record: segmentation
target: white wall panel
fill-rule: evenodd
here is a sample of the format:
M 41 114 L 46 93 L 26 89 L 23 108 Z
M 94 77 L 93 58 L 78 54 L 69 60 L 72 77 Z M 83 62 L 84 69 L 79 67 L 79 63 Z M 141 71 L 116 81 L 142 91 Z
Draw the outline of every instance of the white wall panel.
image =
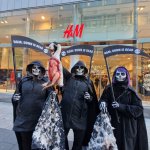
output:
M 7 10 L 7 0 L 1 0 L 0 3 L 0 9 L 3 11 Z
M 45 0 L 45 5 L 52 5 L 53 0 Z
M 45 4 L 44 0 L 37 0 L 37 6 L 44 6 Z
M 8 5 L 7 3 L 7 9 L 10 10 L 14 9 L 15 0 L 7 0 Z
M 21 6 L 22 0 L 15 0 L 15 9 L 19 9 L 22 8 L 22 4 Z
M 82 0 L 0 0 L 0 11 L 4 11 L 9 10 L 18 9 L 32 7 L 42 6 L 49 5 L 57 4 L 66 3 L 81 1 Z
M 36 7 L 36 2 L 37 4 L 36 0 L 29 0 L 29 7 Z
M 53 4 L 60 4 L 62 1 L 63 0 L 53 0 Z
M 29 4 L 28 0 L 22 0 L 22 6 L 20 7 L 25 8 L 29 7 L 28 6 L 28 2 Z

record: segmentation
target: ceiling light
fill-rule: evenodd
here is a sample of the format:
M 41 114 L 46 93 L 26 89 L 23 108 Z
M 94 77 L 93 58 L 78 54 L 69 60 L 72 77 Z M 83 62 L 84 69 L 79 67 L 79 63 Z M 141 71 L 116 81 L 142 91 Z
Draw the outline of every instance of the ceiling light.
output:
M 41 19 L 44 20 L 45 20 L 45 16 L 41 16 Z
M 143 7 L 141 7 L 140 10 L 141 11 L 145 8 Z
M 5 21 L 1 21 L 2 25 L 4 22 Z
M 140 6 L 136 9 L 139 11 L 142 11 L 143 10 L 145 6 Z
M 6 23 L 8 23 L 8 21 L 6 20 L 3 21 Z

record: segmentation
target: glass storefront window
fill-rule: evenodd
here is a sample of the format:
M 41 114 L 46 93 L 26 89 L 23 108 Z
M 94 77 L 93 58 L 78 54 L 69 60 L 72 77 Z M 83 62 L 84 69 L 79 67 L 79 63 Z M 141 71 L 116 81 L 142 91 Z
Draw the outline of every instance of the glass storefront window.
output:
M 10 90 L 14 90 L 15 88 L 15 84 L 14 71 L 13 73 L 14 68 L 13 63 L 12 52 L 11 48 L 1 48 L 0 51 L 0 89 L 6 90 L 6 91 Z M 22 75 L 22 59 L 23 55 L 22 54 L 22 50 L 17 48 L 15 52 L 16 52 L 16 62 L 17 78 L 18 83 L 21 79 Z
M 123 4 L 119 3 L 116 5 L 111 5 L 111 10 L 109 4 L 104 5 L 104 3 L 102 6 L 100 2 L 94 1 L 95 2 L 90 2 L 90 6 L 89 4 L 88 7 L 86 5 L 78 4 L 78 9 L 80 10 L 80 14 L 78 14 L 82 16 L 82 23 L 85 23 L 85 27 L 84 32 L 82 39 L 76 39 L 79 41 L 102 41 L 113 40 L 115 36 L 116 39 L 127 39 L 131 38 L 131 40 L 134 36 L 134 19 L 133 21 L 134 13 L 134 7 L 133 2 L 127 4 Z M 114 1 L 111 1 L 111 2 L 116 4 L 118 2 Z M 109 2 L 107 1 L 101 1 L 104 2 Z
M 14 34 L 27 36 L 40 42 L 48 45 L 48 43 L 55 41 L 67 44 L 89 43 L 96 42 L 100 44 L 95 46 L 95 53 L 93 59 L 92 65 L 91 76 L 95 83 L 95 79 L 99 78 L 101 84 L 101 80 L 106 79 L 106 68 L 103 57 L 102 51 L 104 46 L 108 45 L 101 45 L 101 41 L 102 42 L 109 45 L 109 41 L 113 41 L 112 44 L 121 43 L 130 44 L 127 40 L 138 40 L 134 36 L 135 28 L 134 1 L 132 0 L 102 0 L 100 1 L 82 2 L 74 4 L 62 5 L 58 6 L 41 8 L 24 10 L 18 11 L 14 11 L 6 13 L 1 13 L 0 34 L 0 44 L 11 44 L 10 35 Z M 110 64 L 110 71 L 111 75 L 114 70 L 118 65 L 122 65 L 129 69 L 133 86 L 136 87 L 136 78 L 135 74 L 139 74 L 136 76 L 141 76 L 141 72 L 142 68 L 141 63 L 142 63 L 141 58 L 138 58 L 130 56 L 116 56 L 107 59 Z M 149 9 L 150 2 L 146 1 L 139 1 L 137 10 L 138 14 L 138 38 L 150 38 L 150 29 L 149 25 L 150 21 Z M 26 54 L 24 49 L 16 48 L 17 71 L 23 75 L 23 70 L 28 62 L 28 63 L 34 60 L 39 60 L 43 63 L 46 68 L 48 67 L 48 56 L 40 54 L 32 50 L 28 50 Z M 6 70 L 4 76 L 2 72 L 0 75 L 7 79 L 8 88 L 11 89 L 9 81 L 10 75 L 10 71 L 13 69 L 12 60 L 11 48 L 7 48 L 7 46 L 1 46 L 0 53 L 0 61 L 1 63 L 0 70 Z M 80 24 L 84 22 L 85 26 L 82 38 L 70 38 L 68 39 L 63 37 L 64 32 L 70 24 Z M 71 63 L 70 59 L 71 58 L 67 57 L 62 60 L 64 67 L 69 68 Z M 78 59 L 84 60 L 89 68 L 89 58 L 82 56 Z M 100 84 L 100 88 L 97 92 L 101 93 L 101 89 L 104 87 Z M 149 61 L 144 63 L 148 65 Z M 27 57 L 27 62 L 24 62 Z M 144 48 L 149 47 L 145 45 Z M 137 68 L 137 72 L 135 71 Z
M 31 12 L 30 17 L 31 26 L 30 31 L 30 37 L 39 41 L 40 42 L 50 42 L 54 41 L 61 42 L 65 40 L 64 38 L 63 40 L 63 33 L 65 29 L 66 29 L 68 25 L 73 23 L 73 5 L 63 5 L 61 6 L 44 8 L 38 9 L 40 10 L 33 9 L 29 12 Z M 43 16 L 43 20 L 42 18 Z

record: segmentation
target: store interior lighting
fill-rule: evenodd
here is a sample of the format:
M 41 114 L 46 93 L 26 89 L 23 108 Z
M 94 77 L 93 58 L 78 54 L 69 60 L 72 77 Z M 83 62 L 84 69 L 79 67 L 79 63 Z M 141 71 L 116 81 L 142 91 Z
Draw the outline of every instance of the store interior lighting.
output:
M 41 16 L 41 19 L 44 20 L 45 20 L 45 16 Z
M 7 18 L 1 18 L 1 22 L 0 20 L 1 24 L 7 24 L 8 23 Z
M 140 11 L 144 10 L 144 6 L 140 6 L 136 9 Z

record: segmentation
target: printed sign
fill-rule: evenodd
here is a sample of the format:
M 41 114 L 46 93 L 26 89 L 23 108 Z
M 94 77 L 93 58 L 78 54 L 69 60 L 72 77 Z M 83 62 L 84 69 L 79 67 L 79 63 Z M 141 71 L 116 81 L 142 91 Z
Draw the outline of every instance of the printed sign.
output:
M 119 45 L 115 45 L 113 46 L 109 46 L 104 48 L 103 51 L 104 57 L 108 57 L 113 55 L 124 54 L 130 54 L 141 55 L 147 57 L 149 57 L 150 59 L 150 55 L 146 54 L 144 51 L 140 50 L 135 47 L 129 46 Z
M 86 55 L 92 57 L 93 57 L 94 49 L 94 47 L 90 45 L 76 45 L 78 46 L 73 46 L 62 51 L 61 53 L 61 57 L 63 57 L 71 55 Z
M 11 38 L 12 43 L 12 47 L 22 47 L 26 48 L 24 47 L 29 48 L 36 50 L 40 52 L 42 52 L 50 56 L 50 54 L 49 50 L 45 48 L 42 44 L 34 40 L 27 37 L 15 35 L 12 35 Z
M 64 38 L 68 38 L 73 37 L 71 38 L 77 37 L 81 38 L 82 36 L 83 31 L 84 27 L 84 24 L 79 25 L 79 24 L 75 26 L 75 27 L 74 29 L 74 25 L 68 25 L 67 29 L 64 31 Z

